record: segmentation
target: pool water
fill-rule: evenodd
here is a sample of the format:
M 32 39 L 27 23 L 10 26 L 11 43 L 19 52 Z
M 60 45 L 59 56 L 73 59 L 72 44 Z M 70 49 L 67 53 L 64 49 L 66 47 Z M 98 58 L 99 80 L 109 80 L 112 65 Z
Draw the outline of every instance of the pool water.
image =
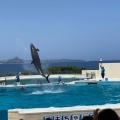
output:
M 116 85 L 58 85 L 50 84 L 46 84 L 44 85 L 40 85 L 32 87 L 27 87 L 23 89 L 19 88 L 4 88 L 0 89 L 0 110 L 5 110 L 19 108 L 38 108 L 57 107 L 62 107 L 81 106 L 88 106 L 99 105 L 112 104 L 116 104 L 120 103 L 120 84 Z

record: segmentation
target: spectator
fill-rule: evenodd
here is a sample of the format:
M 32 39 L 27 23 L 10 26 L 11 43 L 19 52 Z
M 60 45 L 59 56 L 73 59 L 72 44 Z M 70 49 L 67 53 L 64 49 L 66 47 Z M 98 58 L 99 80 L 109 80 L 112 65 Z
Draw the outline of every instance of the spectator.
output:
M 114 110 L 107 108 L 109 109 L 103 109 L 103 110 L 99 112 L 99 109 L 96 109 L 94 112 L 94 120 L 119 120 L 119 116 L 117 114 Z

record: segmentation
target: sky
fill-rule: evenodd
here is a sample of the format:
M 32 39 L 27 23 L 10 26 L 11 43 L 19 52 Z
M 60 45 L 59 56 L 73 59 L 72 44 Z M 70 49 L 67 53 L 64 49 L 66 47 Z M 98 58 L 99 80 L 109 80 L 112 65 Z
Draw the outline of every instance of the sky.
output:
M 0 60 L 4 60 L 11 59 L 17 56 L 22 59 L 31 60 L 30 44 L 33 43 L 35 47 L 39 49 L 39 55 L 41 60 L 52 59 L 68 59 L 95 60 L 100 60 L 101 57 L 104 60 L 120 60 L 120 4 L 120 0 L 1 0 L 0 3 Z

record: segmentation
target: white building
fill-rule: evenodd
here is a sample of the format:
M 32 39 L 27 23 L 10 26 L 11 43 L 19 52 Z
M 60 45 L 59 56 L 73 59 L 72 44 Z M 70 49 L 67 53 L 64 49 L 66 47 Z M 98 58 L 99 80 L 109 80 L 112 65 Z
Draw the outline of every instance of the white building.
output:
M 102 63 L 102 67 L 103 65 L 105 69 L 105 78 L 107 78 L 111 80 L 120 80 L 120 63 Z M 100 63 L 99 66 L 99 70 L 82 70 L 82 75 L 86 75 L 86 77 L 89 77 L 95 79 L 93 78 L 100 79 L 101 79 L 101 72 Z

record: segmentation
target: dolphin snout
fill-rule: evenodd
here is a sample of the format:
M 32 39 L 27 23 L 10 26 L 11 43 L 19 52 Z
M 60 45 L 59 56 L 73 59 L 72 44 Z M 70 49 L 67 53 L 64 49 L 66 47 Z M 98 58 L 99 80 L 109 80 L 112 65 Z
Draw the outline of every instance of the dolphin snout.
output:
M 33 45 L 31 42 L 30 46 L 32 47 Z
M 31 49 L 35 47 L 34 46 L 31 42 L 30 47 Z

